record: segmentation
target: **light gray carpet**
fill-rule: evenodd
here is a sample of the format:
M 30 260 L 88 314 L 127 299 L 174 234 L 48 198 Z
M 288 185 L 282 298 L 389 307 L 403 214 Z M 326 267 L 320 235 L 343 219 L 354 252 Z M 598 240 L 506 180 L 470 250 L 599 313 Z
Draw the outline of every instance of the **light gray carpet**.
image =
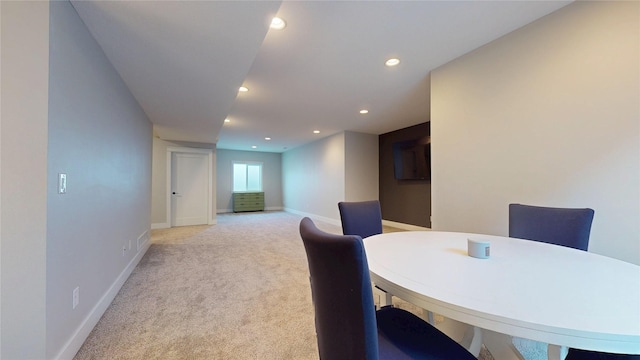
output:
M 240 214 L 219 214 L 217 225 L 184 227 L 152 231 L 152 245 L 79 351 L 74 359 L 301 359 L 318 359 L 306 256 L 298 232 L 299 216 L 283 212 L 261 212 Z M 318 227 L 329 232 L 340 233 L 340 227 L 317 222 Z M 421 310 L 399 300 L 397 305 L 415 312 Z M 483 350 L 480 359 L 492 359 L 489 353 Z

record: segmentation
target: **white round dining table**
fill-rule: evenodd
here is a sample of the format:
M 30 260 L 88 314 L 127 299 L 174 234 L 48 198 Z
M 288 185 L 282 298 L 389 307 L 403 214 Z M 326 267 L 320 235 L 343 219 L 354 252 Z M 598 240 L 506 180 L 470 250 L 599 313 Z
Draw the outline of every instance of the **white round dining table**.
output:
M 498 236 L 464 233 L 429 231 L 402 231 L 367 237 L 364 241 L 371 277 L 375 285 L 417 306 L 455 320 L 500 333 L 562 346 L 605 352 L 640 354 L 640 266 L 592 253 L 571 248 L 539 242 Z M 475 258 L 468 255 L 467 248 L 468 239 L 491 244 L 488 259 Z

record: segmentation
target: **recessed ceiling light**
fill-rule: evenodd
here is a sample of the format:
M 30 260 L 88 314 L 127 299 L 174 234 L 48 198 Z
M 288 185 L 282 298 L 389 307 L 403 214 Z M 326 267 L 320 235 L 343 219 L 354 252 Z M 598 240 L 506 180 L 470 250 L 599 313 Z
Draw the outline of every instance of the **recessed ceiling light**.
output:
M 254 145 L 252 146 L 250 147 L 254 149 L 255 149 L 258 147 Z
M 385 63 L 386 66 L 390 67 L 398 65 L 400 62 L 400 60 L 396 58 L 390 58 L 392 59 L 388 59 Z
M 318 130 L 314 130 L 313 132 L 314 134 L 318 134 L 321 132 Z
M 270 27 L 271 28 L 277 30 L 281 30 L 285 28 L 286 26 L 286 22 L 282 19 L 278 17 L 274 17 L 271 22 Z
M 365 109 L 363 109 L 358 112 L 361 114 L 367 114 L 369 111 Z
M 269 137 L 265 137 L 265 141 L 266 140 L 268 141 L 272 139 Z
M 242 85 L 239 89 L 240 92 L 248 92 L 249 90 L 247 87 L 243 86 Z
M 227 118 L 223 121 L 226 123 L 229 123 L 231 120 Z

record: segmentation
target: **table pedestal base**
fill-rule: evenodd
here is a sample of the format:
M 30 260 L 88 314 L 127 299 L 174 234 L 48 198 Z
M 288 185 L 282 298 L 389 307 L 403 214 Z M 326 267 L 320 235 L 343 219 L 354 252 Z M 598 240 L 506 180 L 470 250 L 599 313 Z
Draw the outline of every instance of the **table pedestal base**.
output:
M 483 344 L 496 360 L 524 360 L 524 356 L 520 352 L 513 344 L 513 337 L 500 333 L 472 326 L 468 326 L 464 336 L 460 343 L 477 358 Z M 568 351 L 567 347 L 549 344 L 547 347 L 547 360 L 564 360 L 567 355 Z
M 568 353 L 568 348 L 564 346 L 561 346 L 549 344 L 547 347 L 548 360 L 564 360 L 566 357 Z
M 482 329 L 474 326 L 469 326 L 460 344 L 463 346 L 471 353 L 476 357 L 478 357 L 480 353 L 483 342 Z
M 496 360 L 524 360 L 524 358 L 517 348 L 513 345 L 513 341 L 512 337 L 504 334 L 482 329 L 482 340 L 484 345 Z

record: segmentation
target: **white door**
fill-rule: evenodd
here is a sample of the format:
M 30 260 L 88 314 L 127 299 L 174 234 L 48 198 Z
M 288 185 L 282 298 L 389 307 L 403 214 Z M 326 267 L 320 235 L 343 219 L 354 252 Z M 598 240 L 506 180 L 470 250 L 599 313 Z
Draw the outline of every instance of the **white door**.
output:
M 208 223 L 208 211 L 207 211 L 209 192 L 209 167 L 207 154 L 172 152 L 171 179 L 171 191 L 172 221 L 171 226 L 180 226 L 206 224 Z

